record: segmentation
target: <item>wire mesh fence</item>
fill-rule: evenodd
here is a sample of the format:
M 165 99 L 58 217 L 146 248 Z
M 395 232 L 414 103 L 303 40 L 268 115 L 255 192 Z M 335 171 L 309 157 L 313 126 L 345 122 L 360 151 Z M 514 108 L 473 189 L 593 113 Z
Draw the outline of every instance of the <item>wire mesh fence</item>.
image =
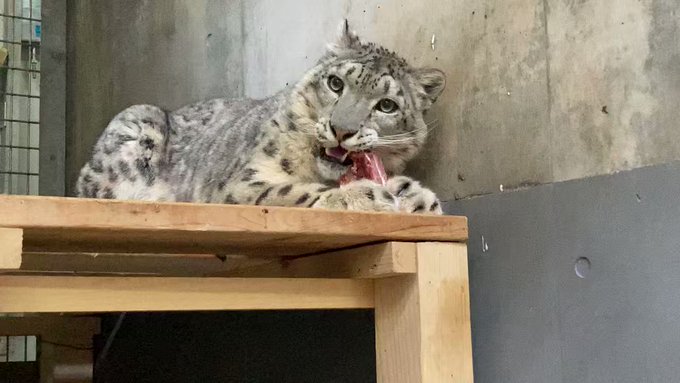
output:
M 41 27 L 41 0 L 0 0 L 0 194 L 38 194 L 39 174 L 40 82 L 40 45 L 42 32 Z

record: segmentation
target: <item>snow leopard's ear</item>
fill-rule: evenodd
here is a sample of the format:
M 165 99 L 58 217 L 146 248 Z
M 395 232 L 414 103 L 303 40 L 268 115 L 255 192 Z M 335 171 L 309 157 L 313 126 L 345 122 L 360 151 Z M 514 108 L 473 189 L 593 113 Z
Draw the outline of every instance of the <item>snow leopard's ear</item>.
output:
M 430 104 L 434 103 L 444 90 L 446 85 L 446 77 L 443 71 L 433 68 L 422 68 L 414 70 L 413 74 L 418 84 L 421 88 L 423 92 L 419 92 L 421 97 L 428 103 Z
M 355 32 L 351 30 L 347 19 L 343 19 L 339 26 L 339 33 L 336 42 L 329 44 L 328 49 L 331 53 L 340 54 L 344 51 L 360 48 L 361 44 L 360 38 L 358 36 Z

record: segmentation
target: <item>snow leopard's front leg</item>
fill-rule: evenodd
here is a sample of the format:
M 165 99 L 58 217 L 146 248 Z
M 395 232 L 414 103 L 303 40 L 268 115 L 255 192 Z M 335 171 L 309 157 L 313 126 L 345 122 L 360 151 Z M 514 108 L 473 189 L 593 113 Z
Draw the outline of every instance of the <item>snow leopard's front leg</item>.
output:
M 273 184 L 262 181 L 253 180 L 245 182 L 239 182 L 228 188 L 224 203 L 239 204 L 321 208 L 334 210 L 379 211 L 393 212 L 398 211 L 398 202 L 394 195 L 389 192 L 387 188 L 367 180 L 358 181 L 339 187 L 332 187 L 317 183 L 291 183 Z
M 359 180 L 327 191 L 321 194 L 319 199 L 312 207 L 340 210 L 373 211 L 378 211 L 395 212 L 399 210 L 398 201 L 392 193 L 386 188 L 369 180 Z

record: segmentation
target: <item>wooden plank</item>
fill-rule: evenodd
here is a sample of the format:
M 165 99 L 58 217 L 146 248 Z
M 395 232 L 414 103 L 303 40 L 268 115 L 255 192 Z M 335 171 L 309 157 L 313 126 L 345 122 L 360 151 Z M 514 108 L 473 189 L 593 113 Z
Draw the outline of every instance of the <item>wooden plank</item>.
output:
M 81 312 L 170 311 L 253 310 L 324 309 L 372 308 L 374 304 L 373 283 L 369 280 L 325 279 L 282 279 L 179 278 L 135 277 L 65 277 L 43 276 L 0 276 L 0 313 L 44 313 L 53 312 L 76 313 Z
M 5 269 L 16 269 L 20 268 L 22 260 L 23 236 L 23 229 L 7 228 L 0 228 L 0 270 Z M 2 214 L 1 209 L 0 214 Z
M 223 258 L 208 254 L 144 254 L 122 253 L 24 253 L 20 274 L 33 273 L 60 275 L 103 275 L 154 276 L 201 276 L 224 277 L 265 278 L 277 277 L 300 278 L 378 278 L 412 273 L 416 272 L 416 244 L 404 242 L 389 242 L 384 243 L 296 258 L 281 258 L 274 260 L 267 258 L 256 258 L 241 256 L 230 256 Z
M 24 228 L 24 252 L 105 252 L 235 254 L 266 256 L 303 255 L 373 243 L 392 241 L 438 241 L 453 242 L 467 240 L 467 219 L 463 217 L 332 211 L 316 209 L 174 203 L 151 203 L 147 202 L 20 196 L 0 196 L 1 227 Z
M 20 271 L 22 275 L 27 273 L 54 274 L 98 275 L 161 276 L 208 276 L 238 268 L 244 268 L 265 263 L 270 263 L 271 259 L 236 256 L 219 257 L 208 254 L 146 254 L 124 253 L 24 253 Z
M 264 263 L 236 265 L 229 270 L 217 272 L 214 276 L 271 278 L 276 277 L 299 278 L 343 278 L 364 279 L 379 278 L 407 274 L 412 274 L 416 272 L 416 244 L 404 242 L 389 242 L 382 244 L 370 245 L 361 247 L 295 258 L 284 258 Z
M 418 245 L 417 265 L 419 270 L 416 275 L 375 280 L 376 302 L 376 350 L 378 383 L 421 383 L 442 382 L 473 383 L 472 356 L 467 259 L 467 252 L 465 244 L 423 243 Z

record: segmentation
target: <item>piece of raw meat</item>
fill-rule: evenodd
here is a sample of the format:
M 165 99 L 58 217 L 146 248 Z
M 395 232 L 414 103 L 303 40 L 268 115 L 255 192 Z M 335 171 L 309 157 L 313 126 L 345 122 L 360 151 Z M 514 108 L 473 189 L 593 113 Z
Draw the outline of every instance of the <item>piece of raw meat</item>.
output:
M 378 155 L 372 152 L 354 152 L 349 154 L 350 158 L 352 159 L 353 163 L 349 170 L 339 180 L 340 185 L 346 184 L 352 181 L 363 179 L 369 179 L 384 186 L 387 182 L 387 178 L 383 163 Z

